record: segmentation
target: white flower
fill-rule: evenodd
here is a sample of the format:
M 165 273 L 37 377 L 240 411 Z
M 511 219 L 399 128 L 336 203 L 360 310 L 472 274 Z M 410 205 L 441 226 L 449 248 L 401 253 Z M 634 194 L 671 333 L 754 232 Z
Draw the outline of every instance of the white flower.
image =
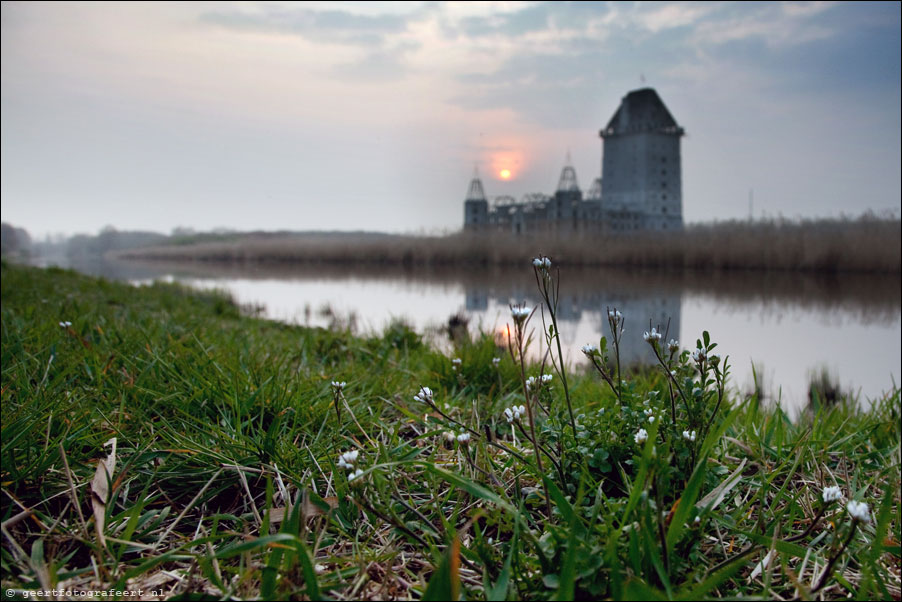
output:
M 456 366 L 460 366 L 462 364 L 462 360 L 459 358 L 456 358 L 452 359 L 452 364 Z
M 63 328 L 67 328 L 71 327 L 72 323 L 73 322 L 67 321 L 61 321 L 60 323 L 59 321 L 59 326 Z
M 542 383 L 545 384 L 549 383 L 552 381 L 553 375 L 551 374 L 543 374 L 541 377 Z
M 346 382 L 342 381 L 332 381 L 331 384 L 332 388 L 338 390 L 336 391 L 340 391 L 346 386 Z
M 432 404 L 433 400 L 433 393 L 430 388 L 426 387 L 422 387 L 417 395 L 414 396 L 414 400 L 420 402 Z
M 533 262 L 534 267 L 541 269 L 546 270 L 550 269 L 551 265 L 551 260 L 547 257 L 540 257 L 538 258 L 534 258 L 532 264 Z
M 634 439 L 637 444 L 642 444 L 646 442 L 648 437 L 648 432 L 644 429 L 639 429 L 639 431 L 635 434 Z
M 646 342 L 650 342 L 650 343 L 654 342 L 659 341 L 662 337 L 661 333 L 657 332 L 655 328 L 653 327 L 650 332 L 646 331 L 643 336 Z
M 692 352 L 692 357 L 696 362 L 700 363 L 707 358 L 707 352 L 705 348 L 698 348 Z
M 534 376 L 530 376 L 526 381 L 526 387 L 528 391 L 533 389 L 535 387 L 536 383 L 536 377 Z
M 700 516 L 697 515 L 694 519 L 694 521 L 693 521 L 696 525 L 700 524 L 701 520 Z
M 846 509 L 848 513 L 853 519 L 866 523 L 870 522 L 870 514 L 868 504 L 866 503 L 852 500 L 848 502 Z
M 621 311 L 614 309 L 610 309 L 608 313 L 609 320 L 616 325 L 621 321 L 623 317 Z
M 694 430 L 690 431 L 686 430 L 684 430 L 682 434 L 683 438 L 689 441 L 693 442 L 695 441 L 697 436 L 697 432 Z
M 526 409 L 524 405 L 514 406 L 506 408 L 505 407 L 504 414 L 509 424 L 517 420 L 526 415 Z
M 314 570 L 317 575 L 321 575 L 324 574 L 327 570 L 326 566 L 318 563 L 314 565 Z
M 839 500 L 843 497 L 840 487 L 836 486 L 829 486 L 824 488 L 822 494 L 822 498 L 824 503 L 830 503 Z
M 668 347 L 669 351 L 674 352 L 678 350 L 679 348 L 679 343 L 677 340 L 671 339 L 668 344 Z
M 456 435 L 454 432 L 450 431 L 445 431 L 444 434 L 445 441 L 449 442 L 450 443 L 454 442 L 456 439 Z
M 530 315 L 532 313 L 530 309 L 525 307 L 519 306 L 512 306 L 511 309 L 511 314 L 514 320 L 518 324 L 522 324 Z
M 338 465 L 340 468 L 344 468 L 349 469 L 353 468 L 353 464 L 357 461 L 359 454 L 359 450 L 352 450 L 344 453 L 339 456 Z
M 456 438 L 459 443 L 465 445 L 469 443 L 470 438 L 470 434 L 466 432 L 464 433 L 458 434 Z
M 586 356 L 591 357 L 596 354 L 599 350 L 597 346 L 591 344 L 587 344 L 582 347 L 582 351 Z
M 655 415 L 654 417 L 653 415 L 648 417 L 648 422 L 650 423 L 654 423 L 655 419 Z
M 364 471 L 360 469 L 356 469 L 348 475 L 348 480 L 349 482 L 353 482 L 363 476 L 364 472 Z
M 650 416 L 653 414 L 654 410 L 650 408 L 647 408 L 643 410 L 643 412 L 646 416 Z M 646 403 L 648 403 L 648 400 L 646 400 Z
M 496 357 L 492 359 L 492 364 L 496 367 L 500 364 L 501 358 Z

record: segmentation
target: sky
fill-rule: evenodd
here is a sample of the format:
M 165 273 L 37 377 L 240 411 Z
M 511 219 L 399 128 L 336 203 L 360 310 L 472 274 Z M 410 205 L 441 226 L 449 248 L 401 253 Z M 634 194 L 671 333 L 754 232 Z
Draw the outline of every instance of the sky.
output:
M 755 217 L 802 218 L 856 216 L 866 211 L 900 214 L 900 112 L 900 3 L 642 2 L 334 2 L 70 3 L 2 2 L 2 219 L 39 237 L 52 233 L 96 232 L 109 225 L 121 230 L 224 229 L 376 231 L 438 235 L 461 229 L 468 183 L 477 168 L 488 196 L 553 193 L 568 153 L 584 191 L 600 173 L 602 143 L 598 135 L 629 90 L 653 86 L 687 135 L 682 140 L 683 213 L 687 223 Z

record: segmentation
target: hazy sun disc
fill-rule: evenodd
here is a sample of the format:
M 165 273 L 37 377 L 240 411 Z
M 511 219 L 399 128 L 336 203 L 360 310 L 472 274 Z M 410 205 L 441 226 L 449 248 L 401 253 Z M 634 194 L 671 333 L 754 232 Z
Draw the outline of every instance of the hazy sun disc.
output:
M 504 180 L 507 180 L 511 178 L 511 171 L 507 169 L 502 169 L 499 173 L 499 177 Z

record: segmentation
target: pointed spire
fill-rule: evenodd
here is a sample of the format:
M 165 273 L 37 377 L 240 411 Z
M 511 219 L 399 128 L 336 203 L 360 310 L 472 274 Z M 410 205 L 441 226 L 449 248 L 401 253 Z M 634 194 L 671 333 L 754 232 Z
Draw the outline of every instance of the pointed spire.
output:
M 558 192 L 565 192 L 579 189 L 575 170 L 572 166 L 569 148 L 566 157 L 566 161 L 560 177 L 557 189 Z
M 486 198 L 481 180 L 478 173 L 478 165 L 474 165 L 474 172 L 473 177 L 469 185 L 466 200 L 469 201 L 486 201 Z

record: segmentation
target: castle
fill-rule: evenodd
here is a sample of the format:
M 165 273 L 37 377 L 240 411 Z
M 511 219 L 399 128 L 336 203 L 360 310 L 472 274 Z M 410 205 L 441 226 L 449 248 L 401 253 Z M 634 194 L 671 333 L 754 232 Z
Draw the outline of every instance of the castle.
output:
M 490 205 L 480 179 L 476 176 L 471 180 L 464 205 L 464 228 L 468 231 L 503 231 L 518 234 L 538 232 L 572 233 L 585 231 L 611 233 L 644 230 L 677 230 L 683 227 L 682 210 L 680 140 L 685 131 L 676 122 L 654 89 L 645 88 L 628 92 L 606 127 L 599 134 L 603 141 L 602 178 L 596 178 L 585 196 L 579 188 L 575 170 L 569 163 L 563 168 L 554 196 L 537 193 L 528 194 L 519 202 L 508 196 L 496 197 Z

